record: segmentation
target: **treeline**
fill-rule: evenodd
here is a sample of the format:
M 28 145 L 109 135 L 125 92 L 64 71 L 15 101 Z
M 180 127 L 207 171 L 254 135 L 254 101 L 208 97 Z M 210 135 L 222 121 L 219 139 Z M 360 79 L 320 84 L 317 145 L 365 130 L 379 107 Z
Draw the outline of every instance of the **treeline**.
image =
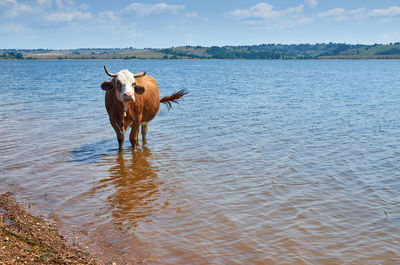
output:
M 320 43 L 315 44 L 293 44 L 289 45 L 279 44 L 266 44 L 246 46 L 231 46 L 217 47 L 217 46 L 206 48 L 206 52 L 212 59 L 318 59 L 328 57 L 337 57 L 346 56 L 350 58 L 353 57 L 376 57 L 382 55 L 400 55 L 400 43 L 366 45 L 356 44 L 357 45 L 341 43 Z
M 212 59 L 284 59 L 285 55 L 282 53 L 277 51 L 259 50 L 242 49 L 233 47 L 218 47 L 214 46 L 206 49 L 206 53 L 209 54 Z
M 20 52 L 7 52 L 0 54 L 0 59 L 24 59 L 23 54 Z

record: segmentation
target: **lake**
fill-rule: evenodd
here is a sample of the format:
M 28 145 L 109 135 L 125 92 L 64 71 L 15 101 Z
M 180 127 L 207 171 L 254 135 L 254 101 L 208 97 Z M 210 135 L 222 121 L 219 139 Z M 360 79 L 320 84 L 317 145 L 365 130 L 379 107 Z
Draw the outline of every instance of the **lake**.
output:
M 0 191 L 14 190 L 19 201 L 30 207 L 31 212 L 44 215 L 58 224 L 61 233 L 72 242 L 77 242 L 96 255 L 119 263 L 172 264 L 400 264 L 400 61 L 390 60 L 265 61 L 227 60 L 150 60 L 60 61 L 0 61 Z M 189 90 L 181 103 L 169 110 L 163 105 L 155 119 L 149 124 L 148 141 L 133 153 L 126 135 L 123 152 L 118 152 L 118 144 L 104 106 L 104 94 L 99 85 L 109 78 L 102 68 L 105 63 L 111 73 L 127 68 L 133 73 L 144 71 L 157 80 L 161 98 L 181 89 Z

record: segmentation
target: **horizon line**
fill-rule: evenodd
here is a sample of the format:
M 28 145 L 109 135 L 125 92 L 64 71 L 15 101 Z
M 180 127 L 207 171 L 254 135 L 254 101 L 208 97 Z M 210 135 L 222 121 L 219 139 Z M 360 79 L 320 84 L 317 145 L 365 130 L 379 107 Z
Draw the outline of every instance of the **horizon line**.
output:
M 333 44 L 356 45 L 370 46 L 383 45 L 389 45 L 400 44 L 400 41 L 396 42 L 382 43 L 367 44 L 363 43 L 357 43 L 335 42 L 326 42 L 304 43 L 269 43 L 249 44 L 227 45 L 212 45 L 208 46 L 196 45 L 182 45 L 166 47 L 142 47 L 140 48 L 131 46 L 127 47 L 102 47 L 104 48 L 96 47 L 91 47 L 69 48 L 0 48 L 1 52 L 3 50 L 70 50 L 93 49 L 104 49 L 102 50 L 111 49 L 132 49 L 136 50 L 147 49 L 166 49 L 170 48 L 189 47 L 199 47 L 203 48 L 220 47 L 234 47 L 249 46 L 272 45 L 281 45 L 285 46 L 298 45 L 314 45 Z

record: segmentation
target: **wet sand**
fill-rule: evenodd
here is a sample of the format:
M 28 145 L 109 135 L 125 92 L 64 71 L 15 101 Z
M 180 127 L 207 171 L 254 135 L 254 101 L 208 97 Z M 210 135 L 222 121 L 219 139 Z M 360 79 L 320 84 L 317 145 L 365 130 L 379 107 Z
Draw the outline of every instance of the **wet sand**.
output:
M 8 193 L 0 195 L 0 263 L 3 264 L 97 264 L 94 259 L 84 252 L 76 245 L 70 245 L 63 237 L 58 234 L 55 226 L 40 218 L 34 216 L 29 213 L 14 200 L 11 193 Z

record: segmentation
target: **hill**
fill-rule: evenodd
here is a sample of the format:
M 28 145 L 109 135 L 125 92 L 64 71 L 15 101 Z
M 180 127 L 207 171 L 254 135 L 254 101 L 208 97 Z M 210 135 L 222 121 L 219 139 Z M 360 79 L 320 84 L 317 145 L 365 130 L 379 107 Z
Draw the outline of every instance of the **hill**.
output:
M 254 45 L 232 46 L 214 46 L 210 47 L 194 46 L 184 46 L 160 49 L 148 48 L 143 49 L 127 48 L 90 48 L 59 50 L 45 49 L 6 49 L 0 50 L 0 59 L 400 59 L 400 42 L 395 43 L 367 45 L 361 44 L 329 43 L 305 44 L 268 44 Z

